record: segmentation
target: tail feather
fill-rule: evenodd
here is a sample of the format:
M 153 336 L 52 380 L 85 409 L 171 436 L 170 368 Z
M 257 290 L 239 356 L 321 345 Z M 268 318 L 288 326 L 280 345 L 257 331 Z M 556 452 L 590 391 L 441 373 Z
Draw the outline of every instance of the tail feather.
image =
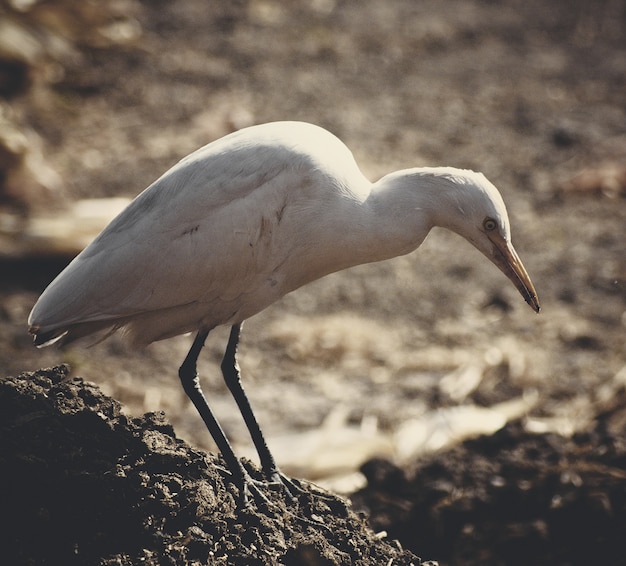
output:
M 34 335 L 34 344 L 38 347 L 45 347 L 54 344 L 61 345 L 65 345 L 84 337 L 108 329 L 106 333 L 93 343 L 97 343 L 107 338 L 124 324 L 117 320 L 105 320 L 103 321 L 96 321 L 74 324 L 66 327 L 54 328 L 50 330 L 42 331 L 38 326 L 31 326 L 29 330 L 30 334 Z
M 34 344 L 38 347 L 44 347 L 56 343 L 62 343 L 64 338 L 67 334 L 68 330 L 63 328 L 59 329 L 55 329 L 45 332 L 41 332 L 38 327 L 31 326 L 28 332 L 34 336 Z

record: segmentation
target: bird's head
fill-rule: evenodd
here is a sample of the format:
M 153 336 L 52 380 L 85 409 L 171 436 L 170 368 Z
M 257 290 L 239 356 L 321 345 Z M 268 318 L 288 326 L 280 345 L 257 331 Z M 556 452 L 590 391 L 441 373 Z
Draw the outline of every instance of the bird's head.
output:
M 482 174 L 469 171 L 447 168 L 434 169 L 430 172 L 436 180 L 439 207 L 434 207 L 434 224 L 452 230 L 465 238 L 470 242 L 497 266 L 513 283 L 526 301 L 538 313 L 540 309 L 537 294 L 529 276 L 511 242 L 509 219 L 505 205 L 499 192 Z

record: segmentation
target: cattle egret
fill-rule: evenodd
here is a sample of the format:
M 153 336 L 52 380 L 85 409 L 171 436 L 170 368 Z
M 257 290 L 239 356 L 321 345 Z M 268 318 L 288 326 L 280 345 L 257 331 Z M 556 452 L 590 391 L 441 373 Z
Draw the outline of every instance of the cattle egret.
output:
M 145 190 L 103 230 L 44 291 L 27 319 L 37 346 L 70 341 L 99 331 L 124 329 L 136 346 L 190 332 L 198 333 L 178 373 L 184 389 L 203 418 L 243 495 L 256 486 L 235 454 L 201 390 L 197 374 L 197 359 L 210 331 L 221 324 L 232 328 L 221 366 L 224 379 L 238 405 L 256 447 L 264 474 L 270 483 L 281 482 L 289 492 L 295 486 L 280 474 L 241 385 L 236 353 L 242 323 L 288 293 L 318 278 L 356 265 L 388 259 L 414 251 L 434 226 L 448 228 L 464 237 L 503 271 L 535 311 L 540 309 L 535 289 L 511 242 L 508 215 L 499 191 L 480 173 L 452 168 L 414 168 L 391 173 L 373 184 L 363 176 L 348 148 L 335 136 L 316 125 L 294 122 L 278 122 L 246 128 L 217 140 L 188 155 Z

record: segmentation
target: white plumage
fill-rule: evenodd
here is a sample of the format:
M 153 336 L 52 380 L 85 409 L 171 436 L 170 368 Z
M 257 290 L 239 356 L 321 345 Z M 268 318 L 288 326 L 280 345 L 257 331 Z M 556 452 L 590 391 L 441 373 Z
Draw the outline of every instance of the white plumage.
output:
M 450 168 L 415 168 L 389 174 L 373 184 L 364 177 L 347 147 L 333 135 L 318 126 L 294 122 L 278 122 L 247 128 L 224 137 L 188 155 L 139 195 L 46 289 L 30 313 L 29 324 L 38 346 L 61 339 L 65 342 L 106 328 L 125 328 L 138 345 L 192 331 L 199 332 L 196 358 L 209 331 L 220 324 L 238 327 L 232 350 L 232 365 L 240 324 L 289 292 L 327 274 L 359 264 L 382 260 L 411 252 L 419 246 L 433 226 L 443 226 L 463 236 L 491 260 L 511 279 L 528 303 L 539 312 L 536 291 L 511 244 L 508 214 L 499 192 L 482 174 Z M 260 454 L 264 468 L 272 468 L 267 455 Z M 189 364 L 195 376 L 195 360 L 188 357 Z

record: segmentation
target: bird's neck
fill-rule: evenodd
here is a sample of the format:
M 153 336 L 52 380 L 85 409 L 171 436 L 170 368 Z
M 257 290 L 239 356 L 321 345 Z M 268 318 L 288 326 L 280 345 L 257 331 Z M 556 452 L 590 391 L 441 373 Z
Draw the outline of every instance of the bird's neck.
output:
M 376 260 L 394 257 L 412 252 L 423 242 L 432 227 L 436 225 L 435 202 L 434 194 L 437 189 L 428 183 L 419 183 L 420 177 L 415 174 L 416 170 L 405 170 L 387 175 L 372 185 L 372 190 L 365 204 L 372 219 L 372 232 L 371 237 L 380 257 Z
M 416 174 L 419 170 L 408 170 L 389 174 L 373 184 L 363 178 L 360 190 L 343 196 L 326 209 L 324 215 L 316 215 L 315 220 L 302 225 L 315 227 L 313 234 L 302 228 L 298 233 L 301 240 L 297 257 L 291 259 L 298 262 L 297 277 L 291 277 L 285 283 L 285 289 L 292 290 L 324 275 L 358 265 L 385 260 L 412 252 L 422 243 L 433 226 L 440 225 L 438 211 L 441 204 L 440 183 L 431 180 L 432 176 Z

